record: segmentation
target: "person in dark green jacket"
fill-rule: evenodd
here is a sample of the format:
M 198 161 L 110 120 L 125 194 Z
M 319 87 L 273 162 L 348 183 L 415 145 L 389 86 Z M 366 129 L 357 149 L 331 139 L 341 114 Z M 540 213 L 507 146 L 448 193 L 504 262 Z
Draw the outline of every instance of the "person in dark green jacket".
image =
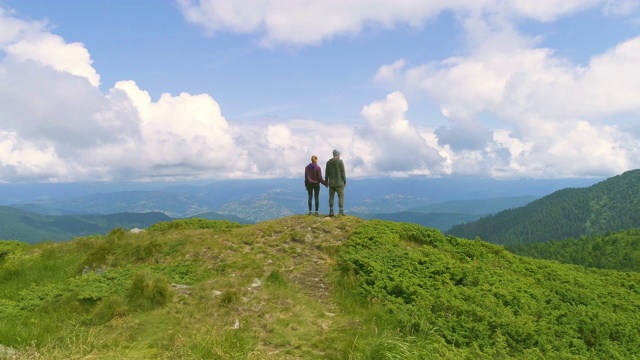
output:
M 334 200 L 335 194 L 337 191 L 339 206 L 339 215 L 344 215 L 344 189 L 347 184 L 345 169 L 343 162 L 340 158 L 340 152 L 337 150 L 333 150 L 333 158 L 327 161 L 325 171 L 325 180 L 328 184 L 329 188 L 329 216 L 334 216 Z

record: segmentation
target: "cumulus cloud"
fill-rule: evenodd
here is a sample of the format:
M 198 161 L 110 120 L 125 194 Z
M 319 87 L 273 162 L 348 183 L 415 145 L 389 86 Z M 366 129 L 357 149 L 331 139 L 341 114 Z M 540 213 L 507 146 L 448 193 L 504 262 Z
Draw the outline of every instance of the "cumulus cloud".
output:
M 429 175 L 441 172 L 444 159 L 437 150 L 427 144 L 426 139 L 421 136 L 419 132 L 406 118 L 406 113 L 408 109 L 408 104 L 403 94 L 399 92 L 395 92 L 388 95 L 384 100 L 376 101 L 366 106 L 362 110 L 363 117 L 366 121 L 366 125 L 358 129 L 356 143 L 361 148 L 358 152 L 363 160 L 363 165 L 368 173 L 375 174 L 403 174 L 407 173 Z
M 484 169 L 490 176 L 513 176 L 518 174 L 537 177 L 554 177 L 621 172 L 640 165 L 636 157 L 640 147 L 632 127 L 607 124 L 607 118 L 626 119 L 631 123 L 640 112 L 640 37 L 629 39 L 601 54 L 594 55 L 586 65 L 577 64 L 556 55 L 553 49 L 538 47 L 535 39 L 520 36 L 511 26 L 496 25 L 487 19 L 470 18 L 465 22 L 471 43 L 469 54 L 445 59 L 436 62 L 397 69 L 397 62 L 382 68 L 378 73 L 394 73 L 393 77 L 380 77 L 378 81 L 404 81 L 403 87 L 411 91 L 420 91 L 441 105 L 442 114 L 450 123 L 435 130 L 439 145 L 447 150 L 449 159 L 454 159 L 452 171 L 461 172 L 455 168 L 463 163 L 466 169 Z M 493 124 L 492 130 L 481 124 L 480 118 L 489 118 Z M 534 7 L 530 12 L 537 13 Z
M 223 31 L 261 35 L 261 43 L 266 46 L 282 44 L 303 45 L 316 44 L 336 36 L 345 35 L 355 35 L 370 27 L 390 29 L 403 25 L 419 28 L 424 22 L 447 10 L 466 15 L 470 13 L 498 17 L 534 19 L 540 21 L 551 21 L 563 16 L 591 8 L 600 7 L 605 13 L 627 14 L 639 7 L 636 0 L 556 0 L 540 1 L 518 0 L 514 1 L 490 0 L 436 0 L 432 1 L 412 0 L 347 0 L 313 1 L 309 2 L 282 0 L 178 0 L 179 7 L 184 17 L 189 21 L 202 27 L 212 34 Z
M 381 67 L 373 77 L 379 83 L 392 84 L 388 95 L 362 107 L 360 123 L 330 124 L 311 119 L 295 118 L 236 123 L 229 121 L 217 101 L 208 94 L 166 93 L 154 99 L 133 80 L 119 81 L 105 92 L 99 90 L 100 75 L 93 65 L 89 50 L 81 43 L 70 43 L 48 31 L 46 23 L 20 20 L 0 8 L 0 175 L 4 181 L 149 180 L 157 179 L 244 178 L 300 176 L 301 168 L 314 153 L 323 164 L 335 148 L 341 151 L 349 176 L 476 174 L 497 177 L 517 176 L 548 177 L 610 175 L 640 165 L 639 127 L 611 125 L 606 118 L 623 116 L 630 124 L 640 111 L 640 37 L 627 40 L 579 65 L 556 55 L 553 49 L 540 47 L 536 39 L 520 35 L 508 19 L 517 17 L 548 21 L 588 8 L 599 7 L 609 13 L 627 13 L 635 9 L 633 1 L 581 0 L 540 2 L 484 0 L 424 1 L 351 0 L 304 3 L 276 0 L 249 1 L 179 0 L 184 17 L 212 32 L 225 31 L 260 34 L 263 45 L 293 44 L 298 45 L 315 44 L 337 35 L 354 35 L 369 26 L 391 28 L 403 23 L 416 27 L 447 8 L 459 14 L 469 40 L 468 53 L 429 63 L 412 65 L 402 59 Z M 440 105 L 444 125 L 427 127 L 425 119 L 410 119 L 407 93 L 416 94 Z
M 89 53 L 82 43 L 67 43 L 59 36 L 48 33 L 38 33 L 5 47 L 5 52 L 13 58 L 22 61 L 34 61 L 51 67 L 59 71 L 82 77 L 88 80 L 92 86 L 97 86 L 100 84 L 100 78 L 91 65 L 92 62 Z
M 3 13 L 2 24 L 13 23 L 12 30 L 3 32 L 2 50 L 5 55 L 0 62 L 0 176 L 5 181 L 152 180 L 156 179 L 247 178 L 299 176 L 302 168 L 314 153 L 322 163 L 329 159 L 334 148 L 341 151 L 351 177 L 410 172 L 430 174 L 442 160 L 438 152 L 426 144 L 424 139 L 405 117 L 408 105 L 401 92 L 390 94 L 387 98 L 364 107 L 362 124 L 328 124 L 310 119 L 296 118 L 255 122 L 231 123 L 225 118 L 219 104 L 210 95 L 182 93 L 175 95 L 165 93 L 154 99 L 133 80 L 119 81 L 104 93 L 99 88 L 99 74 L 93 67 L 88 50 L 80 43 L 67 43 L 61 38 L 48 32 L 45 24 L 14 20 Z

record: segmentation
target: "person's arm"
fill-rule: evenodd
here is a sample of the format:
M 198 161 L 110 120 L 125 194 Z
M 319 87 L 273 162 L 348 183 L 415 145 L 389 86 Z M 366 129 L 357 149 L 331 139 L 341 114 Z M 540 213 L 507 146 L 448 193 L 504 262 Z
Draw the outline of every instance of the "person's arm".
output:
M 320 183 L 324 185 L 325 187 L 327 186 L 327 182 L 323 179 L 322 174 L 321 166 L 320 168 L 318 165 L 317 170 L 317 177 Z
M 346 174 L 344 164 L 342 161 L 340 164 L 341 166 L 341 168 L 343 179 L 342 179 L 345 187 L 347 184 Z
M 330 180 L 329 181 L 330 176 L 329 167 L 329 162 L 327 162 L 325 166 L 325 176 L 326 176 L 325 180 L 327 184 L 328 184 Z

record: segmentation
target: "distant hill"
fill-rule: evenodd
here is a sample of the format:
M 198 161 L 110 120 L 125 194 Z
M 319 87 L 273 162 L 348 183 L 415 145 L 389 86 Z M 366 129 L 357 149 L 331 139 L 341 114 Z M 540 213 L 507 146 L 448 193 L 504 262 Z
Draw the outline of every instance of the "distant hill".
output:
M 66 241 L 78 236 L 84 236 L 94 234 L 104 235 L 114 228 L 120 227 L 125 229 L 138 228 L 145 228 L 157 222 L 173 220 L 168 216 L 160 212 L 140 213 L 121 213 L 102 215 L 67 215 L 61 216 L 43 215 L 18 209 L 12 207 L 0 206 L 0 240 L 17 240 L 29 243 L 36 243 L 46 241 Z
M 107 214 L 123 212 L 141 213 L 150 212 L 162 212 L 171 217 L 186 217 L 201 213 L 207 212 L 208 208 L 196 202 L 192 196 L 162 191 L 121 191 L 110 193 L 97 193 L 63 200 L 55 199 L 49 199 L 13 205 L 22 209 L 47 215 L 92 214 Z
M 406 212 L 382 213 L 374 214 L 353 214 L 367 220 L 376 219 L 386 220 L 398 222 L 409 222 L 421 225 L 423 226 L 435 228 L 444 232 L 453 226 L 458 224 L 476 220 L 480 217 L 480 215 L 448 213 L 430 213 L 410 212 L 406 211 Z
M 233 222 L 236 222 L 240 224 L 250 224 L 255 223 L 251 221 L 234 215 L 231 215 L 221 214 L 213 212 L 206 212 L 208 213 L 204 213 L 193 216 L 192 218 L 199 218 L 211 220 L 225 220 Z
M 537 197 L 528 195 L 529 196 L 507 197 L 502 197 L 485 199 L 469 200 L 457 200 L 441 202 L 434 202 L 417 206 L 412 207 L 405 211 L 374 213 L 352 213 L 364 219 L 376 219 L 389 220 L 399 222 L 411 222 L 424 226 L 436 228 L 444 232 L 456 225 L 477 220 L 483 216 L 495 213 L 507 209 L 520 207 L 538 198 Z M 408 204 L 410 199 L 403 204 Z
M 523 195 L 525 196 L 507 197 L 501 197 L 481 199 L 465 200 L 454 200 L 427 204 L 409 208 L 407 211 L 414 213 L 442 213 L 465 214 L 486 215 L 496 213 L 508 209 L 519 208 L 539 198 L 532 195 Z
M 504 211 L 485 217 L 473 222 L 454 226 L 447 232 L 452 235 L 472 239 L 478 236 L 483 240 L 498 244 L 515 244 L 532 243 L 613 232 L 640 226 L 640 170 L 633 170 L 610 178 L 586 188 L 569 188 L 557 191 L 520 208 Z
M 437 230 L 412 224 L 376 220 L 366 221 L 353 216 L 331 218 L 296 215 L 245 226 L 225 221 L 181 219 L 155 225 L 138 234 L 115 230 L 104 236 L 79 237 L 62 243 L 28 245 L 13 241 L 0 242 L 0 358 L 64 360 L 73 359 L 420 359 L 636 359 L 640 358 L 640 273 L 592 269 L 515 255 L 502 246 L 444 235 Z
M 7 205 L 46 215 L 82 215 L 95 214 L 162 212 L 173 218 L 184 218 L 210 212 L 227 215 L 233 215 L 254 222 L 296 214 L 306 213 L 307 207 L 307 195 L 301 178 L 292 179 L 224 180 L 203 184 L 170 184 L 166 183 L 136 184 L 102 183 L 80 184 L 0 184 L 0 205 Z M 468 209 L 463 211 L 453 209 L 438 211 L 419 207 L 456 200 L 475 200 L 527 196 L 541 197 L 559 189 L 574 186 L 586 186 L 594 184 L 596 179 L 516 180 L 500 180 L 485 178 L 465 177 L 437 178 L 412 177 L 404 178 L 351 179 L 345 191 L 345 210 L 349 213 L 359 213 L 372 214 L 397 212 L 468 213 Z M 328 213 L 328 190 L 321 188 L 321 212 Z M 475 214 L 488 214 L 496 211 L 479 209 L 473 210 Z

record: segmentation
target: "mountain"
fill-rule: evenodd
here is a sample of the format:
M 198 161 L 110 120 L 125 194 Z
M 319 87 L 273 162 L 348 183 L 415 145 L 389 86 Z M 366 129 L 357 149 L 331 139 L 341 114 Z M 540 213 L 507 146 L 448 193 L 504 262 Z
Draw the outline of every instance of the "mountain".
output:
M 50 215 L 45 215 L 12 207 L 0 207 L 1 220 L 0 239 L 18 240 L 33 243 L 45 241 L 61 241 L 78 236 L 93 234 L 104 234 L 116 227 L 131 228 L 135 227 L 144 228 L 158 221 L 168 221 L 174 218 L 159 212 L 143 212 L 147 209 L 157 209 L 162 200 L 172 198 L 174 206 L 179 207 L 179 199 L 184 199 L 184 196 L 165 196 L 158 199 L 153 199 L 155 192 L 116 192 L 108 196 L 98 195 L 81 198 L 87 206 L 99 211 L 116 210 L 118 204 L 128 201 L 136 204 L 142 199 L 147 199 L 146 204 L 157 204 L 148 208 L 130 207 L 141 212 L 137 213 L 132 212 L 108 214 L 86 215 L 82 212 L 75 214 L 69 210 L 49 210 Z M 257 196 L 252 200 L 245 200 L 227 204 L 222 213 L 214 212 L 198 213 L 188 217 L 195 217 L 213 220 L 227 220 L 244 224 L 254 223 L 257 219 L 272 218 L 292 215 L 288 207 L 300 207 L 300 201 L 294 195 L 283 190 L 273 190 Z M 457 224 L 478 219 L 479 215 L 434 213 L 425 214 L 421 213 L 399 212 L 386 214 L 356 214 L 365 219 L 380 219 L 411 222 L 426 226 L 434 227 L 444 231 Z M 503 199 L 496 201 L 488 200 L 455 201 L 459 208 L 474 212 L 484 203 L 500 203 L 506 206 L 514 203 Z M 388 196 L 390 203 L 408 203 L 407 197 L 395 196 Z M 235 213 L 241 213 L 253 220 L 246 219 L 235 215 Z M 442 204 L 444 211 L 452 205 L 446 202 Z M 196 212 L 197 207 L 191 207 L 188 213 Z M 109 199 L 114 201 L 115 206 L 109 206 Z M 437 204 L 433 204 L 429 209 L 438 209 Z M 28 210 L 36 205 L 21 207 Z M 91 202 L 92 198 L 98 198 L 99 202 Z M 520 201 L 520 197 L 513 201 Z M 289 199 L 289 206 L 285 200 Z M 84 203 L 78 200 L 77 204 Z
M 94 234 L 104 235 L 114 228 L 121 227 L 126 229 L 135 228 L 145 228 L 157 222 L 172 220 L 166 215 L 158 212 L 144 213 L 120 213 L 104 215 L 71 215 L 59 216 L 43 215 L 18 209 L 12 207 L 0 206 L 0 239 L 7 240 L 17 240 L 29 243 L 36 243 L 46 241 L 65 241 L 77 236 L 84 236 Z
M 44 215 L 19 209 L 12 207 L 0 206 L 0 240 L 16 240 L 29 243 L 36 243 L 46 241 L 65 241 L 78 236 L 84 236 L 93 234 L 104 235 L 115 228 L 131 229 L 136 228 L 146 228 L 156 223 L 175 220 L 161 212 L 129 213 L 130 212 L 98 215 Z M 232 215 L 221 214 L 213 212 L 208 212 L 195 215 L 194 217 L 212 220 L 226 220 L 243 224 L 253 223 L 251 221 Z
M 162 212 L 172 217 L 185 217 L 209 211 L 207 207 L 195 201 L 193 197 L 162 191 L 123 191 L 110 193 L 98 193 L 62 200 L 51 199 L 19 204 L 12 206 L 22 209 L 49 215 L 86 214 L 108 214 L 122 212 L 134 212 L 138 213 L 153 212 Z
M 472 238 L 479 237 L 483 240 L 498 244 L 513 244 L 532 243 L 613 232 L 640 226 L 640 191 L 640 170 L 633 170 L 610 178 L 586 188 L 565 188 L 530 203 L 523 207 L 504 211 L 485 217 L 473 222 L 457 225 L 451 228 L 448 233 L 459 237 Z
M 409 222 L 421 225 L 423 226 L 435 228 L 443 232 L 458 224 L 473 221 L 478 219 L 481 215 L 448 213 L 428 213 L 410 212 L 405 212 L 386 213 L 370 214 L 353 214 L 367 220 L 376 219 L 386 220 L 398 222 Z
M 537 197 L 528 195 L 529 196 L 507 197 L 502 197 L 486 199 L 470 200 L 456 200 L 441 202 L 434 202 L 417 206 L 411 207 L 406 211 L 378 213 L 352 213 L 364 219 L 376 219 L 389 220 L 399 222 L 412 222 L 423 226 L 436 228 L 444 232 L 458 224 L 471 222 L 477 220 L 483 216 L 504 210 L 522 206 L 538 198 Z M 409 201 L 403 201 L 405 207 L 409 205 Z
M 79 237 L 66 242 L 31 245 L 0 240 L 0 357 L 63 359 L 93 358 L 100 359 L 412 359 L 632 359 L 640 357 L 640 289 L 640 273 L 592 269 L 514 255 L 497 245 L 454 237 L 420 225 L 376 220 L 367 221 L 351 216 L 331 218 L 296 215 L 248 225 L 222 221 L 181 219 L 155 224 L 137 235 L 116 228 L 104 236 Z
M 261 180 L 224 180 L 207 183 L 190 183 L 172 184 L 162 183 L 140 184 L 28 184 L 0 184 L 0 205 L 6 205 L 46 215 L 71 215 L 106 214 L 124 212 L 162 212 L 173 218 L 183 218 L 209 212 L 235 216 L 254 222 L 307 212 L 307 196 L 302 179 L 265 179 Z M 590 186 L 598 179 L 522 180 L 501 180 L 466 177 L 458 178 L 432 178 L 417 177 L 407 178 L 351 179 L 345 191 L 345 212 L 371 214 L 408 211 L 417 212 L 409 209 L 430 204 L 458 200 L 477 200 L 506 197 L 532 196 L 539 197 L 569 186 Z M 320 212 L 328 213 L 328 191 L 322 187 Z
M 229 215 L 221 214 L 213 212 L 206 212 L 208 213 L 204 213 L 193 216 L 192 218 L 198 218 L 210 220 L 225 220 L 233 222 L 236 222 L 240 224 L 250 224 L 254 222 L 239 217 L 234 215 Z
M 442 213 L 465 214 L 484 215 L 496 213 L 508 209 L 517 208 L 525 205 L 539 198 L 532 195 L 525 195 L 524 196 L 485 198 L 486 199 L 463 200 L 455 200 L 426 204 L 410 208 L 406 211 L 417 213 Z

